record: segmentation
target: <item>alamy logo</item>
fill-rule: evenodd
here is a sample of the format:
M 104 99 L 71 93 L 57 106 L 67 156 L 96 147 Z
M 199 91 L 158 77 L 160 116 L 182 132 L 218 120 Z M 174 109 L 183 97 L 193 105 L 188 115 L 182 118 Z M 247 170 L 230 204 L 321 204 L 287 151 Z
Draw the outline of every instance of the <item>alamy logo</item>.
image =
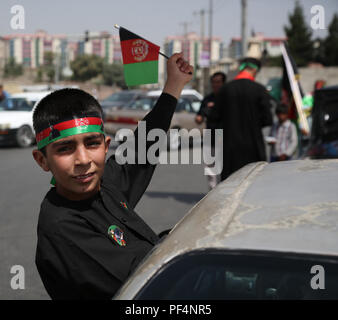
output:
M 313 15 L 311 19 L 311 25 L 312 29 L 317 30 L 319 29 L 324 30 L 325 28 L 325 11 L 323 6 L 321 5 L 315 5 L 311 7 L 311 14 Z
M 153 164 L 190 164 L 190 152 L 170 152 L 168 162 L 168 136 L 176 137 L 177 141 L 183 149 L 188 150 L 192 139 L 194 147 L 192 151 L 192 164 L 204 164 L 210 167 L 204 169 L 204 175 L 217 175 L 221 173 L 223 168 L 223 129 L 214 129 L 215 139 L 215 148 L 211 148 L 212 142 L 212 129 L 203 129 L 203 133 L 196 128 L 190 130 L 184 129 L 170 129 L 168 133 L 161 129 L 153 129 L 146 132 L 146 121 L 139 121 L 137 129 L 138 133 L 137 140 L 132 129 L 121 129 L 116 132 L 115 139 L 123 141 L 116 150 L 115 155 L 115 159 L 117 163 L 122 165 L 127 164 L 144 164 L 148 163 Z M 200 148 L 196 147 L 198 142 L 200 143 Z
M 25 29 L 25 11 L 23 6 L 21 5 L 15 5 L 11 7 L 11 14 L 13 14 L 13 15 L 10 21 L 10 25 L 13 30 L 17 30 L 21 29 L 21 30 Z
M 325 289 L 325 271 L 323 266 L 319 265 L 313 265 L 311 269 L 311 274 L 315 274 L 316 275 L 312 277 L 311 280 L 310 284 L 312 289 L 315 290 L 321 289 Z
M 15 265 L 11 267 L 10 272 L 11 274 L 15 274 L 14 275 L 11 279 L 10 284 L 12 289 L 15 290 L 19 290 L 17 289 L 24 290 L 25 288 L 25 271 L 23 266 L 19 265 Z

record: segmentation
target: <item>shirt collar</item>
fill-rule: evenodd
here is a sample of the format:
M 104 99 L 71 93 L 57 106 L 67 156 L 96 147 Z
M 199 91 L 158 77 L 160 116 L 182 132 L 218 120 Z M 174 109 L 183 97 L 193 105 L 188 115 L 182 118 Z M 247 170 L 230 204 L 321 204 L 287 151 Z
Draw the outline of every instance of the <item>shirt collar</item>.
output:
M 234 78 L 235 80 L 242 79 L 248 79 L 254 81 L 255 81 L 255 79 L 248 71 L 244 70 L 242 71 Z

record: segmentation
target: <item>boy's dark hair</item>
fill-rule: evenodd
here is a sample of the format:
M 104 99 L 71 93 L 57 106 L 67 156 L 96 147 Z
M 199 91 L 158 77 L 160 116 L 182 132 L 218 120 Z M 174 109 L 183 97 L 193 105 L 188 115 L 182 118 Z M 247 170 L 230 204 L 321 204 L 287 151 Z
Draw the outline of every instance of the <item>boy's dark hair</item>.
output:
M 214 80 L 212 79 L 218 76 L 221 76 L 222 78 L 223 83 L 227 82 L 226 81 L 226 74 L 222 72 L 217 72 L 213 74 L 212 74 L 210 78 L 210 80 Z
M 282 114 L 288 114 L 289 110 L 288 106 L 285 104 L 281 103 L 277 105 L 275 113 L 277 114 L 275 115 Z
M 70 88 L 58 90 L 48 95 L 41 100 L 36 107 L 33 114 L 33 126 L 36 133 L 37 133 L 49 127 L 62 121 L 69 120 L 77 117 L 92 116 L 94 115 L 102 117 L 102 109 L 99 103 L 94 97 L 82 90 Z

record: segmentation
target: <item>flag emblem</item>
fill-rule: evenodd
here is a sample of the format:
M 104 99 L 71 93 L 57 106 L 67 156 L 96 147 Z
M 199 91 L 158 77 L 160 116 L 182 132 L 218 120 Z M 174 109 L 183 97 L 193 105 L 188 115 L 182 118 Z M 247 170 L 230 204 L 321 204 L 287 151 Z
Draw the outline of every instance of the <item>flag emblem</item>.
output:
M 138 39 L 132 43 L 132 53 L 134 57 L 135 60 L 139 62 L 143 60 L 147 57 L 149 45 L 144 41 L 142 39 Z

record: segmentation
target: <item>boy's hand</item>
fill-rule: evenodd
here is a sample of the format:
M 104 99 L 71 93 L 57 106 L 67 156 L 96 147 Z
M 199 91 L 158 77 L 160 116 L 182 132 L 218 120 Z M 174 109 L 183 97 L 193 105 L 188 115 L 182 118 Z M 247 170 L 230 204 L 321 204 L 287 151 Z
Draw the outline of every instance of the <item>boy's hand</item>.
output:
M 198 115 L 195 117 L 195 121 L 197 124 L 201 124 L 203 121 L 203 117 L 200 115 Z
M 186 84 L 192 79 L 193 72 L 193 68 L 187 61 L 183 60 L 183 53 L 176 53 L 169 58 L 167 62 L 167 80 L 163 92 L 168 93 L 179 99 L 181 92 Z

